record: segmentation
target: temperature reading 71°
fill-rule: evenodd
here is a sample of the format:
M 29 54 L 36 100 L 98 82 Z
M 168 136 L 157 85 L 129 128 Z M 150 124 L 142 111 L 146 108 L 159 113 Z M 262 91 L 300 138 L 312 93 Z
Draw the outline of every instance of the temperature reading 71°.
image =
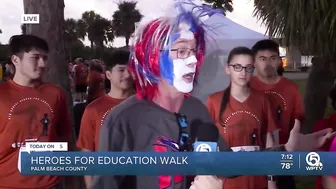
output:
M 282 169 L 290 169 L 293 165 L 293 163 L 281 163 Z

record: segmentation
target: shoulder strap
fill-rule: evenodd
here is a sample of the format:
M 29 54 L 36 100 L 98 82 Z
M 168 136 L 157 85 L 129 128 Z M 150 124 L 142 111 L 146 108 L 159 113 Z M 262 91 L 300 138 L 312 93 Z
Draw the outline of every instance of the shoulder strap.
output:
M 189 132 L 188 123 L 186 117 L 186 116 L 176 113 L 175 114 L 179 128 L 179 140 L 178 142 L 179 146 L 179 150 L 182 151 L 191 151 L 193 150 L 191 141 Z

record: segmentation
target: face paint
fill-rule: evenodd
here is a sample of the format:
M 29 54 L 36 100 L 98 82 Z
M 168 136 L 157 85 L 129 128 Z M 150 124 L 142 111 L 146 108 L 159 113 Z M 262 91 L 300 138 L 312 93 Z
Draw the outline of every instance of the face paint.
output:
M 173 85 L 173 78 L 174 78 L 173 74 L 174 70 L 172 60 L 169 55 L 169 51 L 168 50 L 164 50 L 163 52 L 162 50 L 160 57 L 160 61 L 159 65 L 161 76 L 166 79 L 167 82 L 171 85 Z
M 169 54 L 169 50 L 161 51 L 160 60 L 160 65 L 159 63 L 161 75 L 169 84 L 173 86 L 179 91 L 184 93 L 188 93 L 192 91 L 194 78 L 196 67 L 197 60 L 195 56 L 191 56 L 187 58 L 183 59 L 182 58 L 172 59 Z M 179 39 L 194 40 L 194 35 L 189 24 L 184 23 L 180 23 L 179 26 L 179 32 L 171 36 L 170 39 L 174 42 Z
M 184 93 L 188 93 L 192 91 L 193 87 L 194 78 L 196 69 L 196 66 L 197 60 L 195 56 L 191 56 L 185 59 L 177 59 L 173 60 L 173 68 L 174 72 L 173 85 L 177 90 Z

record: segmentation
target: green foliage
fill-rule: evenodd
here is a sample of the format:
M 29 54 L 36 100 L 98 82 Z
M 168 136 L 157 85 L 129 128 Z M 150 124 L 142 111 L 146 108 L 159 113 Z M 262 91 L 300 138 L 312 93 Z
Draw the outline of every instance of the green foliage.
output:
M 79 22 L 82 28 L 85 32 L 86 35 L 90 41 L 93 41 L 94 35 L 94 30 L 93 23 L 94 23 L 96 19 L 100 17 L 101 16 L 97 14 L 93 11 L 87 11 L 82 14 L 82 17 Z
M 137 3 L 133 2 L 124 1 L 118 3 L 118 10 L 114 12 L 113 17 L 112 23 L 114 31 L 116 36 L 121 37 L 125 37 L 126 42 L 126 46 L 130 45 L 129 44 L 129 40 L 132 34 L 134 33 L 135 29 L 135 24 L 140 21 L 143 16 L 140 12 L 136 7 Z
M 67 51 L 67 60 L 72 61 L 77 58 L 80 57 L 81 57 L 84 59 L 91 59 L 95 58 L 99 59 L 103 58 L 108 54 L 112 52 L 113 52 L 114 48 L 110 47 L 104 49 L 104 51 L 97 53 L 96 52 L 92 53 L 91 54 L 91 49 L 89 46 L 85 46 L 81 41 L 76 41 L 71 47 L 70 51 Z M 72 57 L 70 58 L 69 54 L 70 55 L 71 53 Z
M 113 31 L 111 22 L 105 18 L 101 17 L 98 17 L 93 21 L 92 26 L 94 28 L 92 31 L 92 39 L 97 46 L 103 47 L 104 43 L 112 42 L 114 39 Z
M 227 12 L 232 12 L 233 10 L 233 4 L 232 0 L 203 0 L 207 3 L 208 3 L 214 8 L 218 9 L 222 9 L 225 16 L 226 11 Z
M 111 21 L 107 19 L 102 17 L 101 15 L 97 14 L 93 11 L 87 11 L 82 14 L 82 18 L 78 21 L 79 28 L 81 28 L 82 32 L 85 33 L 89 40 L 97 45 L 100 45 L 109 42 L 113 42 L 114 38 Z
M 336 43 L 333 42 L 336 38 L 335 26 L 336 18 L 336 12 L 334 11 L 336 7 L 336 1 L 332 0 L 304 0 L 306 1 L 298 0 L 255 0 L 255 10 L 254 15 L 265 24 L 269 32 L 272 37 L 283 38 L 284 45 L 290 44 L 298 47 L 303 51 L 316 55 L 327 57 L 331 59 L 335 59 Z
M 84 39 L 84 35 L 85 36 L 80 29 L 78 25 L 78 21 L 72 18 L 68 19 L 66 19 L 64 23 L 64 38 L 66 42 L 66 43 L 70 44 L 75 42 L 79 39 Z

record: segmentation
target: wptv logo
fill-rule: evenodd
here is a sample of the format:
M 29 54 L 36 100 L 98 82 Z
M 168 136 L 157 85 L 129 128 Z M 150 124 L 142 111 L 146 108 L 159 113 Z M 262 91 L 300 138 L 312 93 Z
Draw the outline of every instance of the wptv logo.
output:
M 306 162 L 308 165 L 307 167 L 306 165 L 306 170 L 310 171 L 314 170 L 317 171 L 321 171 L 323 168 L 323 164 L 321 162 L 320 155 L 315 152 L 311 152 L 307 154 L 306 158 Z
M 22 14 L 21 17 L 21 24 L 39 24 L 40 20 L 39 22 L 39 14 Z

